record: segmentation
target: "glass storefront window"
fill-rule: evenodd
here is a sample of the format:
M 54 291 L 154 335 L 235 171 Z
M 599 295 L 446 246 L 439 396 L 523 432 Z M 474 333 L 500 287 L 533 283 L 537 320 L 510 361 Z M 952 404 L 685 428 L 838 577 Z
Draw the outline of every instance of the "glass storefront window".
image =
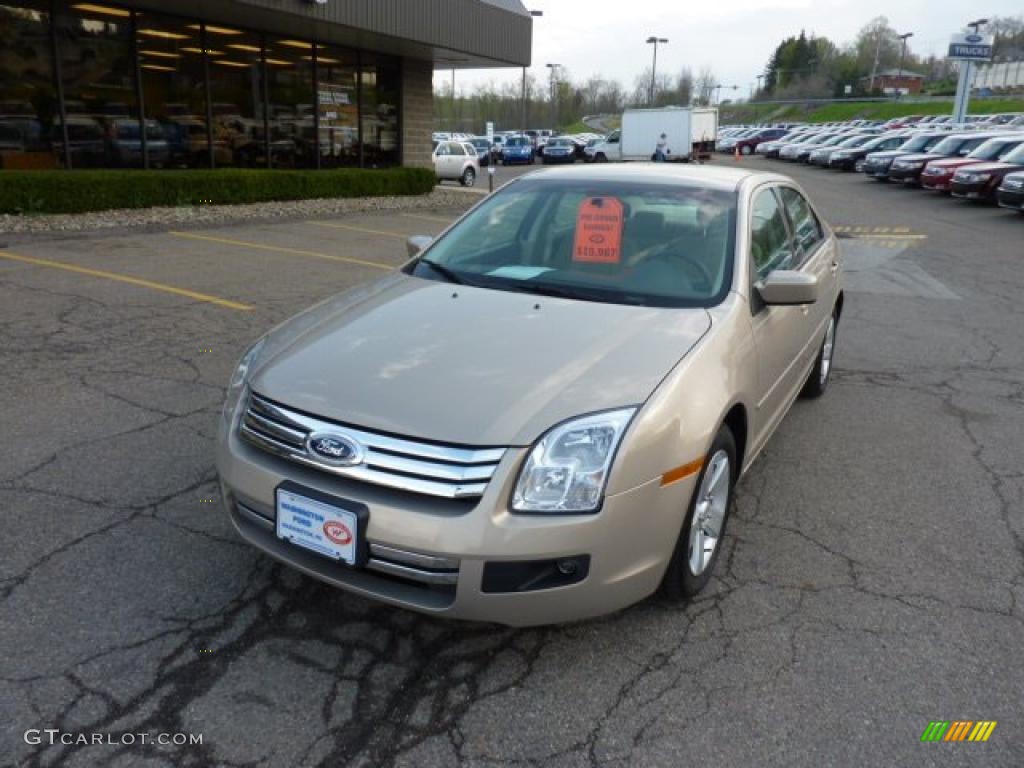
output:
M 201 30 L 197 24 L 175 18 L 140 12 L 136 16 L 136 32 L 144 110 L 147 118 L 147 150 L 150 167 L 161 168 L 206 167 L 210 166 L 210 148 L 207 129 L 207 107 Z M 225 142 L 214 142 L 215 161 L 227 162 Z M 223 51 L 207 45 L 210 55 L 223 55 Z
M 207 44 L 221 55 L 209 55 L 210 85 L 215 141 L 225 145 L 224 158 L 218 161 L 217 166 L 262 167 L 267 166 L 267 155 L 262 68 L 262 36 L 230 27 L 210 25 L 207 29 Z M 276 154 L 282 148 L 272 145 L 272 151 Z
M 70 165 L 75 168 L 314 167 L 386 167 L 400 164 L 401 63 L 397 58 L 239 28 L 122 5 L 58 0 L 51 19 L 51 0 L 0 0 L 0 168 L 48 168 Z
M 49 16 L 41 2 L 22 2 L 16 6 L 0 3 L 0 168 L 14 170 L 57 167 L 57 158 L 52 149 L 52 136 L 59 111 L 52 76 Z
M 358 58 L 354 51 L 332 46 L 317 46 L 318 88 L 317 101 L 320 118 L 320 150 L 322 167 L 358 166 L 360 161 L 359 150 L 358 94 L 357 89 Z
M 311 168 L 316 167 L 316 147 L 314 121 L 314 80 L 312 54 L 312 47 L 285 44 L 271 40 L 267 42 L 266 63 L 267 88 L 271 137 L 274 147 L 280 148 L 271 155 L 275 167 L 296 167 Z
M 120 8 L 81 3 L 59 12 L 56 21 L 57 39 L 67 118 L 68 148 L 73 168 L 104 167 L 141 167 L 142 150 L 138 124 L 139 114 L 136 96 L 135 67 L 131 34 L 131 12 Z
M 364 167 L 387 167 L 400 164 L 399 143 L 399 103 L 401 88 L 400 61 L 391 57 L 365 54 L 362 58 L 361 74 L 362 92 L 362 138 L 364 146 Z

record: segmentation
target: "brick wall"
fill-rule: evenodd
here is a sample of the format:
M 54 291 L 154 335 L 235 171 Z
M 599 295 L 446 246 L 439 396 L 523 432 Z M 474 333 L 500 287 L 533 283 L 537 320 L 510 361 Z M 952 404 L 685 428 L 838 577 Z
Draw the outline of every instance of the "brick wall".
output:
M 433 62 L 405 58 L 403 62 L 402 73 L 402 161 L 405 166 L 433 167 L 431 137 L 433 126 Z

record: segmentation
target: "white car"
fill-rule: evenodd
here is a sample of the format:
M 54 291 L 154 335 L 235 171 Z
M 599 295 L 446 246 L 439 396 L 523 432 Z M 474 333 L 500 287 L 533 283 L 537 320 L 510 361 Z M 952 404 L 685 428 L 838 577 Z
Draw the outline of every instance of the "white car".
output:
M 433 154 L 434 165 L 437 176 L 442 180 L 458 180 L 463 186 L 472 187 L 480 173 L 480 166 L 479 157 L 475 148 L 467 142 L 451 141 L 442 141 L 436 147 Z

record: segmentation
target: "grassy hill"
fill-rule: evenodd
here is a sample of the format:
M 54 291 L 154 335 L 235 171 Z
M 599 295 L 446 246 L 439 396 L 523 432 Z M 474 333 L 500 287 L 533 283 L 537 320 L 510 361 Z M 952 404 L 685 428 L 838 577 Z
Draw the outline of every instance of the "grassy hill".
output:
M 787 121 L 826 122 L 856 119 L 886 119 L 914 114 L 933 115 L 953 113 L 953 100 L 943 101 L 915 102 L 908 101 L 892 102 L 869 102 L 847 101 L 828 104 L 795 104 L 785 105 L 752 103 L 739 105 L 726 105 L 721 108 L 720 123 L 783 122 Z M 1024 99 L 972 99 L 969 108 L 971 114 L 989 114 L 1005 112 L 1024 112 Z

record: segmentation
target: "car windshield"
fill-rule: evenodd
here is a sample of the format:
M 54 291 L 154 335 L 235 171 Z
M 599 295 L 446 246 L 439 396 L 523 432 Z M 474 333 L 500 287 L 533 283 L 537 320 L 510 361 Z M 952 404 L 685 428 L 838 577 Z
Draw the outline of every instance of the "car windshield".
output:
M 573 142 L 569 139 L 553 139 L 547 142 L 547 146 L 552 147 L 568 147 L 573 145 Z
M 945 138 L 933 147 L 931 151 L 937 154 L 948 155 L 956 154 L 962 147 L 967 139 L 960 137 L 954 137 Z
M 529 139 L 522 137 L 513 137 L 505 140 L 505 146 L 514 147 L 520 147 L 529 145 Z
M 967 157 L 972 159 L 983 160 L 996 160 L 1007 154 L 1017 147 L 1024 139 L 993 139 L 986 142 L 970 153 Z
M 1024 143 L 1018 145 L 1006 154 L 1000 156 L 1000 160 L 1007 163 L 1020 164 L 1024 165 Z
M 410 270 L 417 276 L 496 289 L 592 301 L 655 307 L 709 307 L 718 304 L 728 292 L 732 277 L 737 193 L 694 186 L 575 180 L 538 179 L 516 181 L 484 202 L 425 252 Z
M 937 142 L 942 140 L 942 137 L 936 137 L 926 134 L 919 134 L 910 138 L 901 145 L 898 149 L 902 151 L 919 151 L 927 148 Z

